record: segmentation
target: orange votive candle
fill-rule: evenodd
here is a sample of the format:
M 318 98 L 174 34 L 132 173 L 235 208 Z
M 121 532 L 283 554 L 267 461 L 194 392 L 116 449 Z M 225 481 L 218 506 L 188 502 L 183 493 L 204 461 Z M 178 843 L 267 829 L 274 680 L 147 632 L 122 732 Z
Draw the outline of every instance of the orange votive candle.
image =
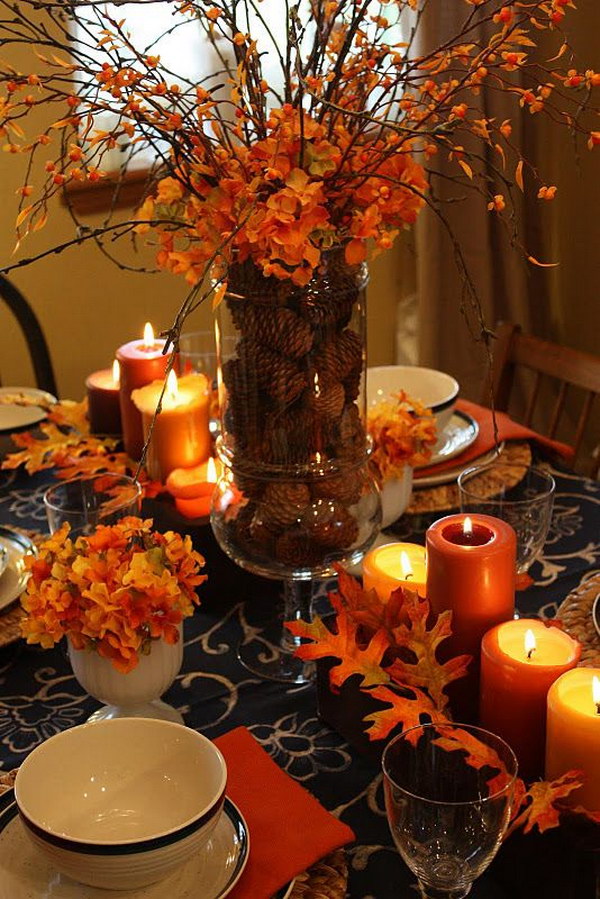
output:
M 156 381 L 132 392 L 132 399 L 142 416 L 144 441 L 148 438 L 153 420 L 154 424 L 146 458 L 146 468 L 150 478 L 164 483 L 174 469 L 192 467 L 207 459 L 210 453 L 211 441 L 209 430 L 209 411 L 210 387 L 208 379 L 202 374 L 189 374 L 177 380 L 175 373 L 171 370 L 167 387 L 164 393 L 161 412 L 154 418 L 163 387 L 163 381 Z
M 547 780 L 553 780 L 572 769 L 582 770 L 585 779 L 583 786 L 569 795 L 566 801 L 572 805 L 581 805 L 589 811 L 600 811 L 600 668 L 578 667 L 565 673 L 551 685 L 547 698 L 546 762 L 545 773 Z
M 512 748 L 518 758 L 520 775 L 527 780 L 537 779 L 543 773 L 546 726 L 546 705 L 548 689 L 560 675 L 577 665 L 581 654 L 580 644 L 558 628 L 545 626 L 541 621 L 534 619 L 519 619 L 502 623 L 486 633 L 482 641 L 481 657 L 480 706 L 480 722 L 483 727 L 501 736 Z
M 383 545 L 372 550 L 364 556 L 362 565 L 363 577 L 363 586 L 365 590 L 374 589 L 383 602 L 387 602 L 392 592 L 399 587 L 404 587 L 416 592 L 421 596 L 425 597 L 426 565 L 425 547 L 415 544 L 397 542 Z

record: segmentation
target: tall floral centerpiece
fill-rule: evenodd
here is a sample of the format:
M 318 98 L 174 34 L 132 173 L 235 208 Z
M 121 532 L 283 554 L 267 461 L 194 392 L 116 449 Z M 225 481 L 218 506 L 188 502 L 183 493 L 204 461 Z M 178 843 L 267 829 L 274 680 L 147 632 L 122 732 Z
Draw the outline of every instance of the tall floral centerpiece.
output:
M 366 464 L 364 389 L 365 346 L 364 303 L 367 254 L 386 251 L 427 205 L 453 236 L 436 185 L 442 177 L 461 187 L 456 198 L 478 192 L 491 214 L 504 220 L 513 243 L 538 265 L 518 236 L 515 196 L 533 188 L 541 200 L 551 200 L 556 191 L 513 140 L 512 120 L 487 116 L 480 95 L 483 89 L 504 93 L 515 108 L 566 125 L 592 149 L 600 143 L 594 94 L 600 73 L 576 67 L 565 30 L 574 8 L 568 0 L 448 0 L 465 12 L 460 26 L 437 46 L 428 46 L 421 28 L 437 6 L 427 0 L 299 0 L 269 8 L 260 0 L 163 0 L 172 12 L 171 35 L 188 22 L 200 24 L 217 60 L 213 70 L 191 81 L 162 62 L 159 39 L 144 45 L 131 36 L 119 3 L 107 7 L 85 0 L 22 0 L 16 5 L 0 0 L 9 24 L 3 47 L 31 45 L 31 67 L 25 72 L 0 64 L 0 124 L 7 153 L 29 157 L 17 220 L 19 242 L 45 225 L 53 197 L 60 192 L 71 206 L 74 189 L 112 179 L 110 214 L 100 227 L 81 226 L 73 238 L 39 256 L 92 240 L 110 257 L 119 238 L 139 239 L 154 245 L 158 267 L 184 277 L 189 287 L 166 340 L 176 347 L 184 320 L 208 296 L 219 309 L 218 335 L 234 337 L 220 349 L 221 455 L 225 470 L 212 516 L 219 543 L 243 566 L 294 581 L 328 571 L 335 561 L 360 557 L 377 531 L 379 511 Z M 131 185 L 125 172 L 111 174 L 108 163 L 119 146 L 127 163 L 149 147 L 155 156 L 136 215 L 120 213 L 119 190 Z M 475 313 L 480 339 L 491 341 L 460 244 L 453 239 L 454 257 L 464 280 L 462 307 Z M 436 172 L 435 156 L 447 159 L 451 172 Z
M 67 523 L 41 546 L 38 556 L 27 561 L 31 576 L 21 601 L 26 614 L 20 627 L 27 641 L 49 649 L 66 636 L 69 655 L 75 675 L 86 691 L 107 704 L 92 716 L 93 721 L 108 717 L 130 716 L 159 717 L 182 722 L 178 712 L 159 699 L 175 678 L 182 662 L 182 622 L 200 601 L 195 590 L 207 577 L 199 572 L 205 561 L 191 546 L 191 539 L 171 532 L 161 534 L 152 530 L 152 522 L 134 518 L 126 518 L 112 526 L 99 525 L 93 534 L 71 540 Z

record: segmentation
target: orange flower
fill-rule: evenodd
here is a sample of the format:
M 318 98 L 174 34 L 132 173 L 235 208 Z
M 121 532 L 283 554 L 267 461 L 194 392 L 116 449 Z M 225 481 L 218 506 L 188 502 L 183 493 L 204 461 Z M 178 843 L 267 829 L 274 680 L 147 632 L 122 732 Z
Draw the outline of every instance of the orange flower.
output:
M 29 643 L 39 643 L 45 648 L 49 648 L 66 635 L 76 649 L 90 648 L 111 661 L 118 670 L 128 672 L 138 664 L 140 652 L 149 650 L 152 640 L 161 639 L 173 644 L 179 637 L 178 627 L 184 617 L 188 617 L 199 600 L 195 589 L 207 578 L 199 572 L 205 561 L 192 547 L 190 538 L 170 532 L 164 535 L 152 531 L 152 521 L 130 517 L 113 526 L 98 526 L 91 536 L 78 538 L 73 542 L 69 537 L 69 526 L 65 525 L 41 546 L 39 557 L 27 563 L 32 575 L 21 601 L 27 614 L 21 625 L 23 635 Z

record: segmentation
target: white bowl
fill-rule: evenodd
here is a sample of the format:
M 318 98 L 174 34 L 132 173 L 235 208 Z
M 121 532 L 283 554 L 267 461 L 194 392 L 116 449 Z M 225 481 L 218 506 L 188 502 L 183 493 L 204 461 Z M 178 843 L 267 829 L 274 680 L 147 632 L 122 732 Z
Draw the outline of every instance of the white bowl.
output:
M 417 400 L 432 411 L 435 416 L 438 438 L 451 417 L 459 390 L 459 383 L 451 376 L 438 370 L 415 366 L 381 366 L 367 369 L 367 403 L 370 407 L 402 390 L 406 392 L 412 399 Z
M 412 495 L 413 475 L 413 468 L 405 464 L 401 478 L 392 478 L 384 482 L 381 488 L 380 493 L 382 512 L 381 528 L 384 529 L 394 523 L 404 512 L 408 506 Z
M 227 773 L 224 758 L 211 741 L 185 726 L 161 720 L 138 718 L 121 718 L 85 724 L 57 734 L 32 751 L 20 767 L 15 781 L 15 796 L 21 819 L 31 840 L 59 871 L 84 884 L 111 889 L 133 889 L 158 881 L 204 847 L 218 822 L 225 796 Z

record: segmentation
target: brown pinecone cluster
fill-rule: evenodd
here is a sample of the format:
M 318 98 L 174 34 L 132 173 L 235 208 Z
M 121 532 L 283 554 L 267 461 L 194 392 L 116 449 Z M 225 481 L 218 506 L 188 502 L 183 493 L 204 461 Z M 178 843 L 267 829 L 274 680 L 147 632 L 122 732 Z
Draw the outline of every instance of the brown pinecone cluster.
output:
M 236 522 L 237 538 L 253 551 L 292 566 L 317 562 L 332 552 L 348 549 L 358 537 L 358 525 L 349 509 L 360 497 L 362 486 L 353 475 L 311 480 L 263 482 L 246 474 L 253 463 L 284 467 L 333 460 L 353 471 L 365 454 L 365 432 L 357 404 L 363 367 L 364 351 L 362 336 L 350 326 L 353 307 L 361 299 L 357 276 L 343 263 L 328 266 L 323 276 L 303 289 L 275 278 L 265 278 L 248 262 L 232 270 L 225 302 L 237 332 L 236 353 L 222 368 L 227 393 L 225 423 L 234 453 L 243 454 L 245 474 L 238 478 L 238 486 L 248 501 Z

